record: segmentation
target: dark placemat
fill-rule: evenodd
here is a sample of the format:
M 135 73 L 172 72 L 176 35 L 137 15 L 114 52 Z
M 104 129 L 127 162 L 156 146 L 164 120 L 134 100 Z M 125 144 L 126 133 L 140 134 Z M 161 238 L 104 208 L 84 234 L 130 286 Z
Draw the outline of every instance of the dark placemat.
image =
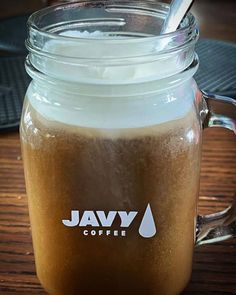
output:
M 25 70 L 24 65 L 25 60 L 25 56 L 20 57 L 0 57 L 0 131 L 12 129 L 17 129 L 19 125 L 20 118 L 25 92 L 30 81 L 30 79 Z
M 200 60 L 200 65 L 199 70 L 195 76 L 199 86 L 203 90 L 223 95 L 229 95 L 236 98 L 236 45 L 220 41 L 205 39 L 198 41 L 197 50 Z M 21 113 L 24 95 L 30 80 L 29 76 L 26 74 L 24 66 L 25 56 L 18 57 L 0 57 L 0 131 L 5 131 L 11 129 L 17 129 L 19 124 Z
M 0 22 L 0 51 L 2 51 L 22 55 L 27 53 L 27 51 L 25 47 L 24 42 L 27 36 L 27 25 L 26 25 L 29 15 L 22 15 L 13 17 L 9 18 L 3 19 Z
M 216 40 L 208 39 L 200 39 L 196 46 L 196 50 L 198 54 L 200 61 L 200 66 L 198 71 L 195 76 L 195 78 L 200 88 L 205 91 L 218 94 L 231 96 L 236 98 L 236 44 Z

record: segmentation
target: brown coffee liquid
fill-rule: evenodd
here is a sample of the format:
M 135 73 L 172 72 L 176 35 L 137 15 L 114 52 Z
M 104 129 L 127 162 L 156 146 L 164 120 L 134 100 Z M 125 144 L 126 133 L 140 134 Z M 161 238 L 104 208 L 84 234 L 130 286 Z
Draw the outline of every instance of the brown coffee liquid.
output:
M 178 294 L 184 289 L 191 275 L 193 247 L 194 248 L 196 208 L 199 183 L 199 160 L 200 154 L 199 129 L 196 117 L 192 112 L 184 118 L 155 126 L 131 129 L 104 130 L 89 128 L 82 128 L 46 120 L 31 109 L 28 117 L 30 124 L 23 123 L 21 132 L 27 189 L 37 273 L 42 284 L 51 295 L 101 294 L 138 295 L 169 295 Z M 117 216 L 110 228 L 88 226 L 84 228 L 78 227 L 66 227 L 61 220 L 71 218 L 71 210 L 79 210 L 81 216 L 84 210 L 122 211 L 139 211 L 129 228 L 120 228 L 120 220 Z M 156 235 L 147 239 L 139 235 L 139 228 L 145 209 L 150 204 L 156 226 Z M 109 235 L 98 235 L 98 230 L 111 231 Z M 85 228 L 89 233 L 96 229 L 96 235 L 83 235 Z M 121 237 L 121 230 L 126 230 L 126 235 Z M 118 230 L 118 236 L 114 236 L 114 230 Z

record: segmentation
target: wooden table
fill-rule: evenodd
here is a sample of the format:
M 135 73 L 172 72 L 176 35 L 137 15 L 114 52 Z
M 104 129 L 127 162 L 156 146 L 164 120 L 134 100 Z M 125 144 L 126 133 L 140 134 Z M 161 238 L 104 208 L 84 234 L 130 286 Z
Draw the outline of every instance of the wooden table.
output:
M 34 258 L 31 240 L 26 196 L 19 139 L 18 133 L 0 134 L 0 294 L 22 294 L 26 295 L 35 294 L 46 294 L 41 287 L 35 274 Z M 226 208 L 232 200 L 236 189 L 236 142 L 235 137 L 231 132 L 220 129 L 209 129 L 204 132 L 204 137 L 199 208 L 199 213 L 204 214 L 215 212 Z M 192 278 L 187 288 L 183 294 L 193 294 L 197 295 L 206 294 L 236 294 L 236 239 L 229 241 L 197 248 L 195 253 Z M 223 1 L 199 0 L 193 8 L 201 22 L 204 36 L 226 39 L 236 42 L 236 1 Z

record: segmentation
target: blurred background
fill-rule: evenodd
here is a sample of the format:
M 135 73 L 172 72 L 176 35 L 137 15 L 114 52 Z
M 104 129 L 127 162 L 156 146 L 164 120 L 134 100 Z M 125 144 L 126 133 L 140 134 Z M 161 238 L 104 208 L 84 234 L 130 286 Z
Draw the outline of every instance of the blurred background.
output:
M 219 38 L 226 40 L 232 41 L 236 41 L 236 11 L 235 0 L 195 0 L 192 10 L 199 22 L 202 37 Z M 7 1 L 1 1 L 0 6 L 0 15 L 1 19 L 3 18 L 29 13 L 44 7 L 48 5 L 64 1 L 32 0 L 9 0 Z M 228 24 L 231 26 L 224 30 Z M 170 1 L 161 1 L 169 3 Z

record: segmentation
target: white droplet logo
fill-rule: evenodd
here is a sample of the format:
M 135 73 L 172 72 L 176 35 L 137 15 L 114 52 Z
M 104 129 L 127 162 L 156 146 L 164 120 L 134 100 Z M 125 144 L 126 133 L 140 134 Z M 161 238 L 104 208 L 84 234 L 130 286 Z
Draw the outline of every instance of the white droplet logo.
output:
M 156 233 L 156 228 L 155 223 L 151 209 L 150 205 L 149 203 L 146 209 L 141 223 L 139 229 L 139 233 L 142 237 L 146 238 L 150 238 L 154 236 Z

